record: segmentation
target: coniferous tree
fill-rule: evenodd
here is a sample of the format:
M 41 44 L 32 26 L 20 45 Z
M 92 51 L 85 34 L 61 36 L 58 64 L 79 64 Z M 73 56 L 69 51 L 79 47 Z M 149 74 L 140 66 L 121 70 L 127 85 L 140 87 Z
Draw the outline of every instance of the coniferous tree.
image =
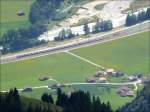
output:
M 143 9 L 143 11 L 139 12 L 137 18 L 138 23 L 139 22 L 143 22 L 146 18 L 146 13 Z
M 150 81 L 148 82 L 146 82 L 144 87 L 142 91 L 138 94 L 137 95 L 135 99 L 131 102 L 126 104 L 120 108 L 116 110 L 118 111 L 115 112 L 149 112 L 150 108 L 150 88 L 149 90 L 150 86 Z
M 90 29 L 87 23 L 85 23 L 83 27 L 83 30 L 85 34 L 86 35 L 90 33 Z
M 148 8 L 146 12 L 146 19 L 150 19 L 150 8 Z

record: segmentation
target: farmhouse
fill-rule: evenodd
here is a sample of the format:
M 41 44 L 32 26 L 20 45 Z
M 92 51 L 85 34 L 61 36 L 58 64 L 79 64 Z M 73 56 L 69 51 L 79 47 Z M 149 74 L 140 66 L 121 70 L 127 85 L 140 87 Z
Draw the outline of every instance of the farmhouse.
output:
M 108 75 L 113 75 L 111 74 L 116 73 L 114 69 L 107 69 L 106 71 Z
M 115 76 L 118 77 L 120 77 L 124 75 L 125 74 L 121 71 L 116 71 L 116 72 Z
M 100 77 L 99 80 L 100 83 L 106 83 L 107 82 L 107 78 L 105 77 Z
M 104 71 L 97 71 L 95 75 L 94 74 L 95 77 L 106 76 L 108 74 Z
M 123 86 L 123 87 L 118 88 L 117 93 L 118 94 L 122 97 L 128 97 L 126 96 L 133 97 L 134 95 L 134 91 L 131 91 L 127 86 Z
M 96 82 L 96 78 L 94 77 L 88 77 L 87 79 L 86 77 L 86 82 L 92 83 Z

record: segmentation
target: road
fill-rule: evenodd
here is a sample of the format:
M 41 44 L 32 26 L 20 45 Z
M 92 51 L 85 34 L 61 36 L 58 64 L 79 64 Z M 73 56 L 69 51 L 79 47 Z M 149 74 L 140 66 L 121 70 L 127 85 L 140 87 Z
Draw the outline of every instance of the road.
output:
M 47 55 L 51 54 L 58 53 L 71 50 L 92 45 L 105 42 L 110 41 L 117 39 L 127 37 L 125 36 L 131 35 L 142 32 L 147 31 L 149 31 L 150 29 L 150 23 L 149 21 L 145 21 L 147 22 L 142 23 L 129 27 L 123 28 L 119 30 L 104 34 L 104 35 L 97 36 L 85 39 L 79 41 L 75 41 L 74 43 L 67 44 L 59 46 L 46 48 L 41 50 L 37 50 L 24 53 L 20 53 L 15 55 L 7 56 L 2 56 L 1 59 L 0 63 L 2 64 L 16 61 L 23 60 L 25 59 L 38 57 Z
M 108 85 L 117 86 L 121 86 L 134 85 L 135 88 L 133 89 L 136 90 L 138 89 L 137 84 L 141 84 L 143 82 L 140 80 L 139 80 L 132 82 L 118 83 L 110 83 L 112 82 L 104 83 L 97 83 L 99 82 L 91 83 L 67 83 L 62 85 L 67 86 L 80 85 Z M 49 88 L 48 85 L 43 86 L 31 87 L 29 88 L 36 89 Z M 19 88 L 21 89 L 17 89 L 20 91 L 25 90 L 23 88 Z M 0 91 L 3 92 L 9 92 L 7 91 Z

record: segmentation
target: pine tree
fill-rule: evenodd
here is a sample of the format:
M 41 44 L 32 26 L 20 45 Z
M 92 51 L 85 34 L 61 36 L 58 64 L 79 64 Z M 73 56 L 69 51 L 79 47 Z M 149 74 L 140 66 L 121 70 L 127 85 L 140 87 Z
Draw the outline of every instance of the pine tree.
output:
M 146 19 L 150 19 L 150 8 L 148 8 L 146 12 Z
M 90 29 L 87 23 L 85 23 L 83 29 L 83 30 L 85 34 L 86 35 L 90 33 Z
M 146 18 L 146 13 L 143 9 L 143 11 L 139 12 L 137 18 L 138 23 L 139 22 L 143 22 Z

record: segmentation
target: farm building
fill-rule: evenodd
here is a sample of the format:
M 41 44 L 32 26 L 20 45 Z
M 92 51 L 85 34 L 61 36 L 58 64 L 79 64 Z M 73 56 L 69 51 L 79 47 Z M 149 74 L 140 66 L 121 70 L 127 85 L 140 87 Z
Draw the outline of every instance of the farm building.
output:
M 27 87 L 23 89 L 22 92 L 32 92 L 34 90 L 30 87 Z
M 18 11 L 17 14 L 19 16 L 24 16 L 26 14 L 22 11 Z
M 108 75 L 112 75 L 112 74 L 116 73 L 114 69 L 107 69 L 106 71 Z
M 137 81 L 138 79 L 138 77 L 134 75 L 132 75 L 127 78 L 131 81 Z
M 46 76 L 43 76 L 39 77 L 40 82 L 41 81 L 45 81 L 49 79 L 50 78 Z
M 86 77 L 86 82 L 92 83 L 96 82 L 96 78 L 94 77 L 88 77 L 87 79 Z
M 132 75 L 136 76 L 135 77 L 139 78 L 143 78 L 143 74 L 141 73 L 136 73 Z
M 100 77 L 99 80 L 100 83 L 106 83 L 107 82 L 107 78 L 105 77 Z
M 65 85 L 57 83 L 56 84 L 52 84 L 48 85 L 48 88 L 55 89 L 65 87 Z
M 118 88 L 117 93 L 118 94 L 122 97 L 128 97 L 126 96 L 130 97 L 133 97 L 135 95 L 133 90 L 132 92 L 127 86 L 123 86 L 123 87 Z
M 149 84 L 150 84 L 150 77 L 146 78 L 145 77 L 142 81 L 142 83 Z
M 115 77 L 116 76 L 117 77 L 124 76 L 124 73 L 121 71 L 116 71 Z
M 95 77 L 106 76 L 108 74 L 104 71 L 97 71 L 95 75 L 94 74 Z

